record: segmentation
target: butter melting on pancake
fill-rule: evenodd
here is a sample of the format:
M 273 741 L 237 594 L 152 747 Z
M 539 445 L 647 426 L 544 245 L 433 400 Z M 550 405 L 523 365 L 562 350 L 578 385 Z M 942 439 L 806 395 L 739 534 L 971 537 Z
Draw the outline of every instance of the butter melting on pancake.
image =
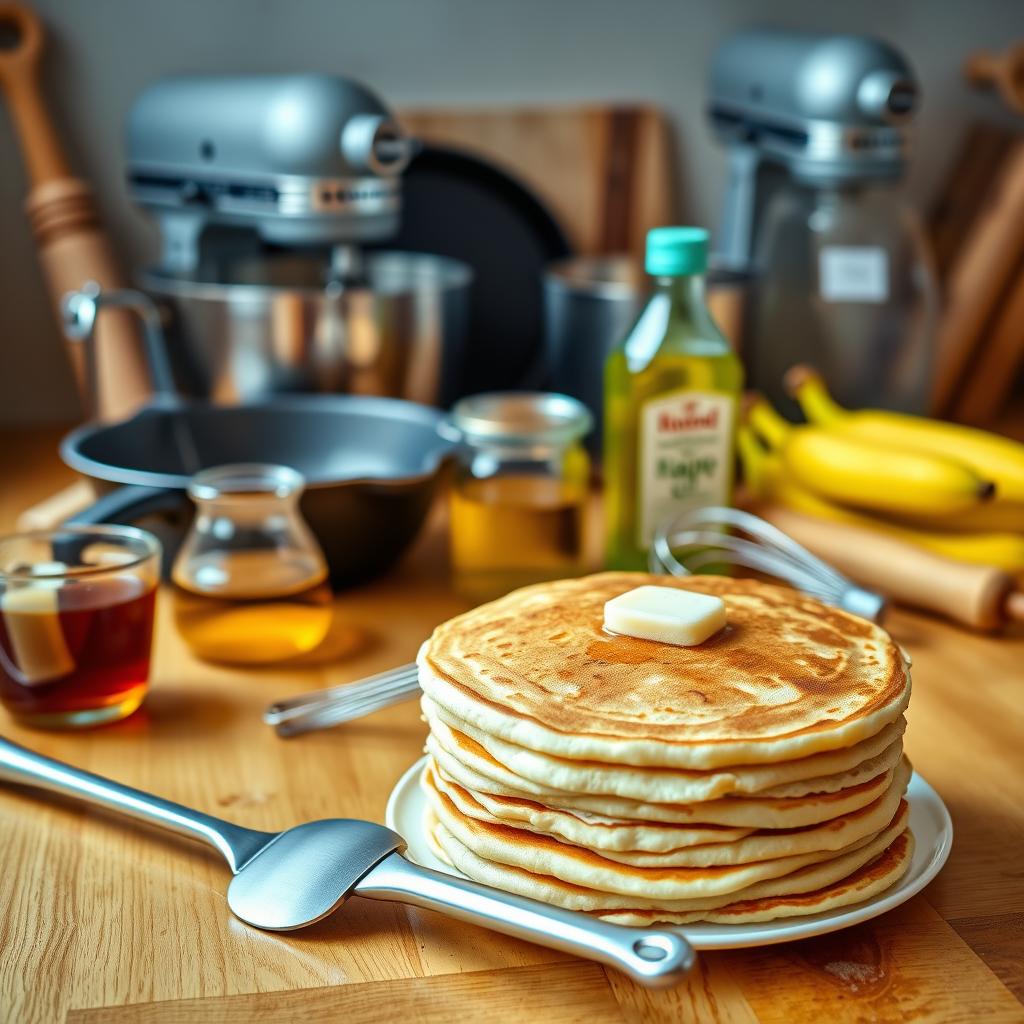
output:
M 909 700 L 909 675 L 898 647 L 880 627 L 797 593 L 758 581 L 706 576 L 678 580 L 638 573 L 608 573 L 528 587 L 441 624 L 420 653 L 420 684 L 434 702 L 493 735 L 558 756 L 619 763 L 700 768 L 785 761 L 851 745 L 873 735 L 898 718 Z M 685 648 L 609 634 L 602 629 L 604 602 L 645 583 L 679 587 L 720 596 L 727 606 L 728 625 L 703 644 Z

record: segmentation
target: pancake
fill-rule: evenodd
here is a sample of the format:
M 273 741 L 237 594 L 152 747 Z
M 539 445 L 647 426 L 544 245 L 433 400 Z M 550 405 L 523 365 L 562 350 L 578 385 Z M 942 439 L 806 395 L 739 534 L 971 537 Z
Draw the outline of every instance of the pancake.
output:
M 567 827 L 552 831 L 535 827 L 536 816 L 524 820 L 491 813 L 494 799 L 475 797 L 458 785 L 445 780 L 427 766 L 424 773 L 426 782 L 451 799 L 461 813 L 491 824 L 515 824 L 530 831 L 589 849 L 608 859 L 639 867 L 706 866 L 738 864 L 817 851 L 839 851 L 857 841 L 875 835 L 891 823 L 897 812 L 910 772 L 909 763 L 886 793 L 864 808 L 816 826 L 800 829 L 754 831 L 739 839 L 731 837 L 722 841 L 653 851 L 633 849 L 616 843 L 610 848 L 603 844 L 623 826 L 585 823 L 576 819 L 575 839 L 566 836 Z M 624 826 L 628 834 L 644 834 L 649 826 Z
M 491 758 L 517 776 L 542 786 L 548 792 L 564 791 L 579 794 L 600 794 L 659 803 L 687 803 L 709 800 L 733 794 L 796 796 L 842 789 L 878 776 L 898 763 L 902 752 L 901 737 L 906 725 L 903 717 L 854 747 L 832 751 L 781 764 L 744 766 L 707 771 L 637 767 L 551 757 L 493 737 L 451 714 L 424 695 L 421 704 L 426 719 L 431 728 L 436 720 L 479 744 Z
M 838 791 L 794 797 L 731 797 L 691 804 L 658 804 L 600 795 L 581 795 L 557 791 L 516 777 L 471 740 L 436 721 L 425 745 L 437 764 L 441 774 L 473 793 L 477 791 L 502 796 L 537 798 L 548 806 L 630 821 L 655 821 L 673 824 L 704 825 L 724 825 L 741 828 L 794 828 L 820 823 L 863 807 L 877 799 L 891 784 L 894 769 L 890 769 L 867 781 Z
M 909 808 L 904 800 L 893 823 L 869 843 L 842 855 L 725 895 L 676 901 L 635 898 L 600 891 L 521 869 L 489 861 L 467 848 L 428 810 L 426 825 L 434 847 L 444 860 L 469 878 L 517 894 L 573 910 L 598 913 L 602 917 L 623 913 L 648 915 L 644 923 L 668 920 L 678 914 L 694 915 L 687 920 L 705 920 L 707 914 L 739 902 L 810 894 L 842 882 L 881 857 L 903 836 L 908 836 Z M 900 875 L 908 865 L 912 846 L 902 846 Z M 817 909 L 807 908 L 804 913 L 816 913 Z M 889 878 L 888 885 L 896 880 L 897 876 Z
M 438 820 L 458 842 L 485 860 L 556 878 L 572 884 L 628 897 L 661 902 L 725 895 L 748 887 L 758 882 L 783 876 L 819 862 L 836 859 L 835 851 L 818 851 L 741 864 L 704 867 L 678 867 L 662 868 L 636 867 L 611 860 L 592 851 L 511 826 L 484 822 L 463 814 L 452 800 L 435 786 L 428 775 L 423 782 L 431 807 Z M 852 852 L 876 838 L 877 833 L 850 844 L 841 852 Z
M 724 924 L 747 924 L 834 911 L 879 895 L 896 883 L 908 871 L 914 852 L 914 834 L 907 828 L 879 856 L 840 881 L 809 893 L 741 900 L 715 910 L 680 912 L 633 909 L 600 914 L 602 918 L 613 923 L 643 928 L 654 923 L 681 924 L 701 922 Z
M 757 581 L 696 575 L 681 580 L 638 573 L 608 573 L 523 588 L 440 625 L 419 653 L 420 685 L 435 704 L 490 736 L 557 757 L 641 766 L 698 769 L 785 762 L 858 744 L 898 720 L 910 699 L 910 674 L 899 649 L 883 628 L 790 590 Z M 686 648 L 605 633 L 602 608 L 607 600 L 645 583 L 721 596 L 727 607 L 728 625 L 702 644 Z

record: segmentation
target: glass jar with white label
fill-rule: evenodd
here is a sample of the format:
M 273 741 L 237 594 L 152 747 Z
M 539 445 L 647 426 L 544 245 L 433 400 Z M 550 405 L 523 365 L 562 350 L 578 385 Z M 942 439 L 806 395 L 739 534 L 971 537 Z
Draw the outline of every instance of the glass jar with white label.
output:
M 787 369 L 798 363 L 809 363 L 821 372 L 833 394 L 845 405 L 893 408 L 911 412 L 925 412 L 932 382 L 937 299 L 929 252 L 916 216 L 889 184 L 816 190 L 790 182 L 774 194 L 765 211 L 755 255 L 755 276 L 748 313 L 745 352 L 752 385 L 784 411 L 798 414 L 785 392 L 782 380 Z

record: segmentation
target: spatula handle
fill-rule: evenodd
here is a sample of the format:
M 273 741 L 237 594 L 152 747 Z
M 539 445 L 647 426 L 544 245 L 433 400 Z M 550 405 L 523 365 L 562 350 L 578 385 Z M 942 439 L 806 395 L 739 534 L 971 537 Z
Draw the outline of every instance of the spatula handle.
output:
M 651 987 L 666 987 L 679 983 L 695 964 L 695 951 L 678 931 L 634 928 L 613 925 L 593 917 L 504 892 L 462 878 L 414 865 L 395 852 L 384 858 L 355 885 L 354 893 L 363 897 L 408 903 L 512 936 L 608 964 L 622 971 L 638 982 Z
M 247 829 L 44 756 L 0 737 L 0 781 L 30 786 L 47 790 L 120 813 L 149 824 L 158 826 L 207 843 L 221 851 L 234 873 L 273 836 Z

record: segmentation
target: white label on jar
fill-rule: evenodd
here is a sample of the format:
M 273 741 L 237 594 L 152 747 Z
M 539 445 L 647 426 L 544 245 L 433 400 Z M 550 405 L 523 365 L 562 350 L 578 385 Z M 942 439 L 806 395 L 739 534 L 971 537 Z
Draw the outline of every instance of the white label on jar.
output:
M 652 400 L 643 406 L 640 417 L 637 487 L 637 544 L 643 548 L 649 547 L 656 527 L 687 509 L 726 503 L 732 474 L 732 435 L 735 416 L 735 397 L 724 393 L 704 393 L 683 390 Z
M 889 296 L 888 275 L 888 254 L 883 248 L 864 246 L 828 246 L 821 249 L 819 255 L 819 293 L 825 301 L 877 303 L 885 302 Z

